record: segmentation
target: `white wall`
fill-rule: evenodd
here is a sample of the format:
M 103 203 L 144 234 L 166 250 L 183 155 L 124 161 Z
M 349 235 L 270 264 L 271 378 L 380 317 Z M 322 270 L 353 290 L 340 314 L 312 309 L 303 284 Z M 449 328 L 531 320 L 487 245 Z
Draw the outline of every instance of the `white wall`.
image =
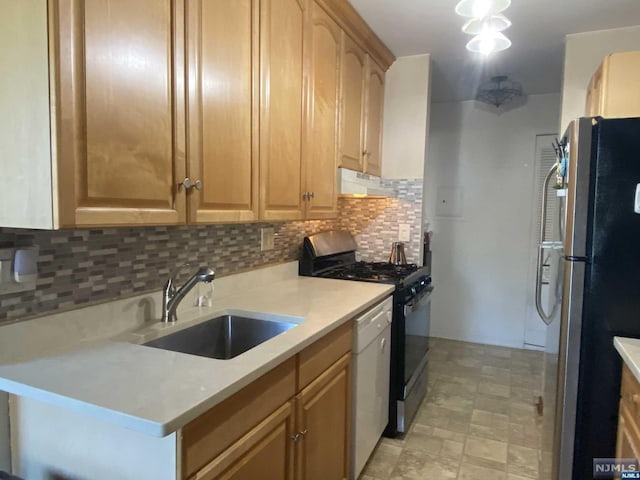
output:
M 425 210 L 435 234 L 432 242 L 434 291 L 432 307 L 432 335 L 473 342 L 518 347 L 523 347 L 528 292 L 535 284 L 529 273 L 532 228 L 535 140 L 537 134 L 556 133 L 560 98 L 558 94 L 530 96 L 525 106 L 499 115 L 478 107 L 474 101 L 431 104 L 431 131 L 428 160 L 425 170 Z M 458 217 L 437 217 L 435 208 L 438 187 L 462 187 L 462 215 Z
M 429 116 L 428 107 L 430 100 L 430 54 L 399 57 L 386 73 L 383 128 L 382 165 L 382 178 L 394 179 L 423 178 L 425 158 L 425 146 L 427 142 Z
M 617 52 L 640 50 L 640 26 L 631 27 L 574 34 L 566 36 L 565 57 L 562 96 L 562 107 L 560 131 L 564 132 L 570 121 L 585 114 L 585 103 L 588 84 L 592 76 L 606 55 Z

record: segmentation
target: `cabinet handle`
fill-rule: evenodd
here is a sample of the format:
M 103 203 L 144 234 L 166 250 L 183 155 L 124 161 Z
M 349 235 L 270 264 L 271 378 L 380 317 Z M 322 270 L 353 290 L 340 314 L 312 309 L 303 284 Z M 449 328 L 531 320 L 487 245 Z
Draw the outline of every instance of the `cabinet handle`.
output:
M 308 199 L 313 199 L 315 195 L 314 196 L 314 192 L 308 192 Z
M 203 185 L 202 181 L 198 179 L 193 186 L 198 190 L 202 190 L 203 186 Z
M 310 198 L 310 192 L 306 192 L 304 193 L 303 193 L 302 197 L 304 201 L 308 201 Z
M 308 432 L 308 429 L 304 429 L 306 430 L 299 432 L 300 437 L 302 438 L 306 436 Z
M 301 436 L 300 433 L 296 433 L 295 435 L 290 436 L 290 439 L 295 443 L 299 442 L 301 440 Z
M 363 157 L 366 157 L 371 154 L 370 153 L 369 151 L 365 149 L 362 153 Z

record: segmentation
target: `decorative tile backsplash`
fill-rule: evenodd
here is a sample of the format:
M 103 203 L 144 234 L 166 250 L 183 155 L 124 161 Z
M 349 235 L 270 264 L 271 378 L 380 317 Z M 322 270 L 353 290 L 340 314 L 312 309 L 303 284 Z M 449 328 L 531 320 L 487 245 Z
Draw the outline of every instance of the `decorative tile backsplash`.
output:
M 405 242 L 405 251 L 408 263 L 419 263 L 422 243 L 421 236 L 422 202 L 423 183 L 422 179 L 400 179 L 398 180 L 383 180 L 383 187 L 395 190 L 398 198 L 359 200 L 351 199 L 343 201 L 341 205 L 341 225 L 355 235 L 358 243 L 360 259 L 367 261 L 388 261 L 392 243 L 398 240 L 398 224 L 410 224 L 411 242 Z
M 15 245 L 38 245 L 40 249 L 37 289 L 33 291 L 0 296 L 0 322 L 26 318 L 126 296 L 161 289 L 171 269 L 188 262 L 195 265 L 206 264 L 214 267 L 218 275 L 226 275 L 270 264 L 299 259 L 303 236 L 337 227 L 347 229 L 357 236 L 360 255 L 363 260 L 386 261 L 393 241 L 397 239 L 398 223 L 410 223 L 412 239 L 406 250 L 408 262 L 419 262 L 422 180 L 386 180 L 385 186 L 398 191 L 398 198 L 365 200 L 357 199 L 339 199 L 340 216 L 335 220 L 301 222 L 122 228 L 45 231 L 0 228 L 0 246 Z M 260 252 L 260 229 L 271 226 L 276 233 L 274 250 Z

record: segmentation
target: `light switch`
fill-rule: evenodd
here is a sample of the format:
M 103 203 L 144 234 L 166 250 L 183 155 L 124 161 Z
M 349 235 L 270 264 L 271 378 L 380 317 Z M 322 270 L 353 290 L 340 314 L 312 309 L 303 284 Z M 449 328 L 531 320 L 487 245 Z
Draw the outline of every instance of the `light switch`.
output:
M 398 240 L 404 242 L 409 242 L 411 239 L 411 231 L 410 233 L 411 228 L 410 224 L 399 224 L 398 229 Z
M 275 235 L 274 228 L 261 228 L 261 251 L 274 250 L 274 239 Z

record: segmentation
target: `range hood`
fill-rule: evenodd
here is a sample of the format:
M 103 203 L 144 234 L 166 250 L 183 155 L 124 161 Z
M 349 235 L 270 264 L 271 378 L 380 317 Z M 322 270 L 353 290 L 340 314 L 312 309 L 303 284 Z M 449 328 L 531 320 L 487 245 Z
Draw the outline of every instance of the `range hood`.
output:
M 358 198 L 380 198 L 395 197 L 395 192 L 391 189 L 382 187 L 380 177 L 375 176 L 343 168 L 338 168 L 338 176 L 339 194 L 341 197 Z

